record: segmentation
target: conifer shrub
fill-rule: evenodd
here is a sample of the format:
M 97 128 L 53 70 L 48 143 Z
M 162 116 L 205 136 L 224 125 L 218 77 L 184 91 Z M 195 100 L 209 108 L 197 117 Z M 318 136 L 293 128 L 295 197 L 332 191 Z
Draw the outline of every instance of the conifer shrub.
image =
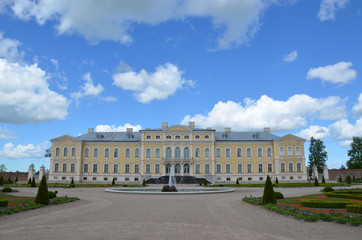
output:
M 31 187 L 35 188 L 36 186 L 35 179 L 33 176 L 31 183 Z
M 354 175 L 353 176 L 352 181 L 355 182 L 356 182 L 356 179 Z
M 6 187 L 2 189 L 1 192 L 12 192 L 13 191 L 10 187 Z
M 73 178 L 72 179 L 70 185 L 71 188 L 75 188 L 75 186 Z
M 4 184 L 3 183 L 3 176 L 0 176 L 0 185 Z
M 324 184 L 325 183 L 325 179 L 323 175 L 322 177 L 322 183 Z
M 326 192 L 333 192 L 334 190 L 332 187 L 328 186 L 324 188 L 323 191 Z
M 30 179 L 29 177 L 28 184 L 31 185 L 32 179 L 31 181 L 31 177 Z
M 52 191 L 48 191 L 48 195 L 49 199 L 57 198 L 56 197 L 56 193 Z
M 352 183 L 352 179 L 350 175 L 349 174 L 346 178 L 346 182 L 347 184 L 351 184 Z
M 284 199 L 284 197 L 282 193 L 280 192 L 274 192 L 276 199 Z
M 276 204 L 276 197 L 273 188 L 272 183 L 270 179 L 269 175 L 267 175 L 267 178 L 265 183 L 263 196 L 262 200 L 262 204 L 264 205 L 270 203 Z
M 239 185 L 239 179 L 236 180 L 236 185 Z
M 203 185 L 206 186 L 208 185 L 208 183 L 206 179 L 203 180 Z
M 314 182 L 314 186 L 319 186 L 319 183 L 317 177 L 315 177 Z
M 8 205 L 8 200 L 0 199 L 0 207 L 7 207 Z
M 115 178 L 113 178 L 112 183 L 112 185 L 115 185 Z
M 146 184 L 146 182 L 144 178 L 143 181 L 142 185 L 145 186 Z
M 48 189 L 46 181 L 46 177 L 44 176 L 43 176 L 39 186 L 37 194 L 35 199 L 35 203 L 40 204 L 46 205 L 49 204 L 49 196 Z
M 18 177 L 16 177 L 15 180 L 15 182 L 18 182 Z
M 341 176 L 339 176 L 338 181 L 339 182 L 343 182 L 343 180 Z
M 275 184 L 279 184 L 278 178 L 276 176 Z

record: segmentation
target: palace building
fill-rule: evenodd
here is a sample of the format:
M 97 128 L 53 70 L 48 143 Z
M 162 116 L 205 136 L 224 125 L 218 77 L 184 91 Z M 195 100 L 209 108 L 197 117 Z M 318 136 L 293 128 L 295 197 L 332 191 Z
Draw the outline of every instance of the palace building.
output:
M 184 177 L 191 176 L 198 178 L 204 178 L 211 183 L 235 183 L 238 178 L 240 184 L 261 181 L 265 181 L 268 174 L 274 180 L 277 176 L 279 181 L 285 182 L 307 181 L 307 175 L 304 152 L 304 144 L 306 140 L 290 134 L 280 137 L 270 133 L 270 129 L 265 127 L 263 131 L 255 132 L 234 132 L 231 128 L 227 128 L 223 131 L 219 131 L 209 128 L 204 129 L 196 128 L 194 122 L 190 122 L 188 126 L 179 125 L 169 126 L 167 122 L 162 122 L 162 128 L 154 129 L 145 129 L 138 132 L 133 132 L 132 128 L 128 128 L 126 132 L 95 132 L 92 128 L 88 129 L 88 133 L 77 137 L 66 135 L 51 140 L 52 148 L 49 182 L 69 182 L 72 178 L 75 182 L 90 183 L 109 183 L 114 179 L 119 183 L 142 183 L 143 180 L 158 179 L 164 176 L 168 176 L 172 165 L 176 176 Z

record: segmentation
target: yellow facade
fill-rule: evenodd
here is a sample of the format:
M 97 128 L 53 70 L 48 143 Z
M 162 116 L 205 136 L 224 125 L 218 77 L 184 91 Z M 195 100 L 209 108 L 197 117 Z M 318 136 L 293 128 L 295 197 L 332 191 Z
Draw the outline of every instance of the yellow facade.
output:
M 240 182 L 265 181 L 267 174 L 282 181 L 303 181 L 307 179 L 304 152 L 304 139 L 291 135 L 280 137 L 271 134 L 267 128 L 260 132 L 234 132 L 227 128 L 222 132 L 218 132 L 213 129 L 196 129 L 193 122 L 188 126 L 177 125 L 168 127 L 167 123 L 163 123 L 161 129 L 147 129 L 135 132 L 128 128 L 127 132 L 109 133 L 98 133 L 90 129 L 88 133 L 77 137 L 73 137 L 66 135 L 51 140 L 52 144 L 51 170 L 49 180 L 53 182 L 64 182 L 72 179 L 76 182 L 111 182 L 114 178 L 118 182 L 124 183 L 129 182 L 138 183 L 152 178 L 156 179 L 162 176 L 167 176 L 172 165 L 176 176 L 191 176 L 207 179 L 210 183 L 235 182 L 237 178 Z

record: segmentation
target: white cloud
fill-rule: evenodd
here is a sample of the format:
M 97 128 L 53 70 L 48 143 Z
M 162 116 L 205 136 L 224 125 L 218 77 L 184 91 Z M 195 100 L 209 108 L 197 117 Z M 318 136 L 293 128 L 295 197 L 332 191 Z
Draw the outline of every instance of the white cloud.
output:
M 9 158 L 7 159 L 26 158 L 42 158 L 44 155 L 47 148 L 49 148 L 49 143 L 50 142 L 46 141 L 36 146 L 32 144 L 24 145 L 20 144 L 16 146 L 15 147 L 13 143 L 6 143 L 4 146 L 3 150 L 0 150 L 0 159 L 4 159 Z
M 87 72 L 82 77 L 85 82 L 83 86 L 81 87 L 81 91 L 72 93 L 71 94 L 72 97 L 75 98 L 77 106 L 79 103 L 79 99 L 85 97 L 95 97 L 99 96 L 104 89 L 102 85 L 100 84 L 99 84 L 96 86 L 95 87 L 92 77 L 91 79 L 91 74 L 88 72 Z
M 95 129 L 96 132 L 124 132 L 128 129 L 126 128 L 133 128 L 133 131 L 136 132 L 142 129 L 142 126 L 140 125 L 132 125 L 128 123 L 127 122 L 124 126 L 106 125 L 97 125 Z
M 362 116 L 362 92 L 359 96 L 358 101 L 358 103 L 354 105 L 352 109 L 355 115 L 360 116 Z
M 16 124 L 45 122 L 59 119 L 63 120 L 67 115 L 67 109 L 69 105 L 67 98 L 49 89 L 46 73 L 35 64 L 31 65 L 21 65 L 17 63 L 12 63 L 0 58 L 0 122 L 14 123 Z
M 13 62 L 14 61 L 20 60 L 24 55 L 24 52 L 19 52 L 18 47 L 21 44 L 18 40 L 6 38 L 3 37 L 3 33 L 0 32 L 0 58 L 5 58 L 9 61 Z
M 148 103 L 153 100 L 158 99 L 165 99 L 174 94 L 179 89 L 186 85 L 193 86 L 193 81 L 189 80 L 185 80 L 182 76 L 183 72 L 178 69 L 178 67 L 170 63 L 165 64 L 157 67 L 155 72 L 149 73 L 143 69 L 138 73 L 133 71 L 127 72 L 117 73 L 113 75 L 113 84 L 125 90 L 130 90 L 135 92 L 133 94 L 138 101 L 144 103 Z
M 345 140 L 340 142 L 340 146 L 343 148 L 349 148 L 351 143 L 354 141 L 351 140 Z
M 209 0 L 206 5 L 204 0 L 187 0 L 183 1 L 175 0 L 154 0 L 126 1 L 110 0 L 105 3 L 97 0 L 81 1 L 47 0 L 32 1 L 28 0 L 16 0 L 9 4 L 14 14 L 20 19 L 27 20 L 34 18 L 40 24 L 44 24 L 48 21 L 53 21 L 58 23 L 56 27 L 59 34 L 71 33 L 78 33 L 91 42 L 97 42 L 101 40 L 107 40 L 118 41 L 125 44 L 132 43 L 132 37 L 129 32 L 134 24 L 143 24 L 154 25 L 171 20 L 184 20 L 188 18 L 195 18 L 210 19 L 215 29 L 221 30 L 221 34 L 217 39 L 218 49 L 225 49 L 245 43 L 249 39 L 259 30 L 260 24 L 260 19 L 267 8 L 272 4 L 277 2 L 269 0 L 244 0 L 240 1 L 222 0 Z
M 0 139 L 13 139 L 17 138 L 16 134 L 12 131 L 8 130 L 6 127 L 2 128 L 0 126 Z
M 295 95 L 291 97 L 286 101 L 281 101 L 275 100 L 265 95 L 261 96 L 259 100 L 244 99 L 244 104 L 231 101 L 225 102 L 218 102 L 207 115 L 198 114 L 194 116 L 185 116 L 181 123 L 186 124 L 190 121 L 194 121 L 198 127 L 212 127 L 221 131 L 225 127 L 230 127 L 237 131 L 259 131 L 266 127 L 271 127 L 272 132 L 282 132 L 300 128 L 307 125 L 308 120 L 315 118 L 325 120 L 332 120 L 342 118 L 346 116 L 345 109 L 345 101 L 338 97 L 330 97 L 322 99 L 314 98 L 304 95 Z
M 312 125 L 308 128 L 303 130 L 298 133 L 297 135 L 303 138 L 308 140 L 309 139 L 312 137 L 316 138 L 317 139 L 322 139 L 328 137 L 329 137 L 330 133 L 329 132 L 329 128 L 321 126 Z
M 332 20 L 336 19 L 335 18 L 336 11 L 345 7 L 349 1 L 350 0 L 322 0 L 320 6 L 320 8 L 318 14 L 320 21 Z
M 103 100 L 107 102 L 113 102 L 117 101 L 117 98 L 113 96 L 106 96 L 108 97 L 100 98 Z
M 297 51 L 293 51 L 287 55 L 283 58 L 283 61 L 288 62 L 292 62 L 296 60 L 298 56 L 298 52 Z
M 322 82 L 330 82 L 330 83 L 343 85 L 348 83 L 355 79 L 357 77 L 357 73 L 356 70 L 352 69 L 351 70 L 352 64 L 351 62 L 339 62 L 333 65 L 328 65 L 323 67 L 313 68 L 310 69 L 307 74 L 307 79 L 313 79 L 318 78 L 322 80 Z
M 337 121 L 329 126 L 329 128 L 331 132 L 332 137 L 336 140 L 350 140 L 355 136 L 362 136 L 362 118 L 361 118 L 357 120 L 355 124 L 351 124 L 347 119 L 342 119 Z

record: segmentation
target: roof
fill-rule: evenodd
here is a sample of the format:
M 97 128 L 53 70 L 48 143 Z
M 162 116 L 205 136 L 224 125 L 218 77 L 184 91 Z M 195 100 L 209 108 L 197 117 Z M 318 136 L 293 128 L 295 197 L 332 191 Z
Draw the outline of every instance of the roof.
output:
M 265 132 L 215 132 L 215 137 L 216 141 L 271 141 L 278 138 L 280 137 L 273 134 Z
M 89 133 L 76 137 L 76 139 L 77 139 L 89 142 L 136 142 L 141 140 L 140 136 L 141 136 L 139 132 L 91 132 L 93 133 Z

